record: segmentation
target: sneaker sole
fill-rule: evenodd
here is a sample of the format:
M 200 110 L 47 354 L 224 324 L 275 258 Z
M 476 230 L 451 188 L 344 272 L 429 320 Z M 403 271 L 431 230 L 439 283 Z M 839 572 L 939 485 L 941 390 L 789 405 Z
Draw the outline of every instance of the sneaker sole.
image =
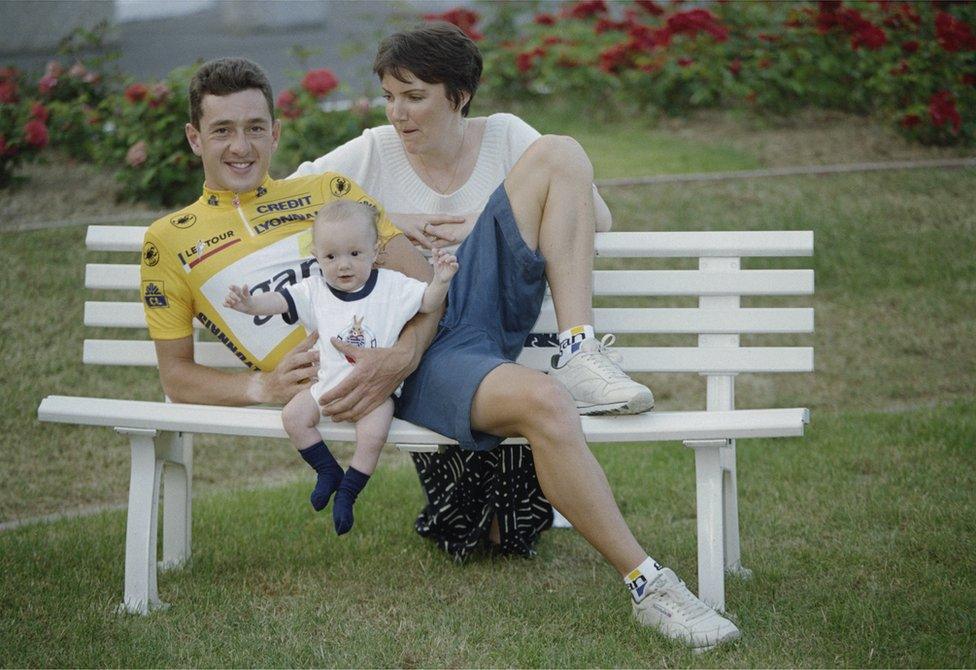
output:
M 735 641 L 741 638 L 741 631 L 737 630 L 713 644 L 699 647 L 692 647 L 693 653 L 698 654 L 705 653 L 727 644 Z
M 588 405 L 579 401 L 576 402 L 578 412 L 582 415 L 630 415 L 643 413 L 654 409 L 654 400 L 652 396 L 641 395 L 626 402 L 622 402 L 597 405 Z

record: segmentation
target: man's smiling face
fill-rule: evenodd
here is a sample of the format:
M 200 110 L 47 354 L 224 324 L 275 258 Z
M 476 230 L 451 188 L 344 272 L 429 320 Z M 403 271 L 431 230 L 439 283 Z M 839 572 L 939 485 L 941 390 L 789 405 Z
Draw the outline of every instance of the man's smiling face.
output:
M 280 124 L 272 119 L 267 100 L 259 89 L 249 89 L 223 96 L 206 94 L 202 99 L 199 129 L 187 123 L 186 135 L 194 153 L 202 158 L 206 186 L 211 189 L 239 193 L 256 189 L 267 175 L 271 158 L 277 147 L 280 133 Z

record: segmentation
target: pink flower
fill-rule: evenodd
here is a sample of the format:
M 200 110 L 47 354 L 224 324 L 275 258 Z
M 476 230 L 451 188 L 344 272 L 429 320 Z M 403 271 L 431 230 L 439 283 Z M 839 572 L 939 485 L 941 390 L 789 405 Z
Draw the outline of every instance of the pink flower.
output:
M 47 74 L 39 80 L 38 89 L 41 94 L 47 94 L 58 84 L 58 78 L 52 75 Z
M 942 90 L 934 94 L 930 99 L 929 110 L 931 120 L 934 126 L 940 127 L 948 123 L 952 124 L 953 134 L 957 134 L 961 126 L 961 117 L 956 106 L 956 99 L 950 91 L 946 90 Z
M 46 65 L 45 72 L 45 76 L 50 76 L 56 78 L 60 77 L 63 74 L 64 70 L 62 66 L 59 61 L 55 60 L 50 60 Z
M 40 103 L 34 103 L 31 108 L 31 113 L 30 111 L 31 118 L 36 119 L 46 124 L 49 118 L 49 111 Z
M 88 72 L 87 68 L 83 64 L 79 62 L 75 62 L 72 66 L 68 71 L 68 75 L 75 78 L 83 78 Z
M 145 140 L 139 140 L 130 147 L 127 152 L 125 158 L 125 163 L 131 167 L 136 168 L 144 164 L 148 157 L 148 147 Z
M 134 104 L 143 100 L 148 96 L 148 89 L 144 84 L 138 83 L 134 83 L 127 87 L 124 93 L 124 97 L 131 103 Z
M 24 129 L 25 142 L 29 145 L 38 148 L 42 148 L 48 144 L 49 139 L 48 130 L 43 121 L 36 119 L 32 119 L 25 124 Z
M 171 94 L 169 87 L 164 83 L 160 82 L 153 85 L 153 86 L 149 93 L 149 99 L 148 106 L 154 109 L 161 106 L 167 102 Z
M 298 98 L 296 93 L 289 89 L 285 89 L 278 97 L 276 101 L 276 107 L 280 110 L 281 114 L 284 118 L 291 119 L 299 118 L 302 114 L 302 108 L 297 104 Z
M 4 80 L 0 82 L 0 104 L 9 104 L 17 102 L 18 99 L 16 82 L 12 80 Z
M 300 85 L 316 99 L 320 99 L 326 96 L 338 87 L 339 81 L 330 69 L 324 68 L 310 70 L 306 73 Z

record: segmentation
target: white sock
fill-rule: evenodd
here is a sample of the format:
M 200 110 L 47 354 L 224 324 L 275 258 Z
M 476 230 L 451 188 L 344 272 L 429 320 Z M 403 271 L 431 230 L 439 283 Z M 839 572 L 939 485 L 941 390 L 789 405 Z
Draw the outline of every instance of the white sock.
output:
M 648 556 L 642 563 L 631 571 L 624 579 L 624 581 L 630 591 L 635 603 L 639 603 L 647 594 L 647 587 L 660 573 L 664 568 L 652 558 Z
M 560 349 L 559 358 L 557 364 L 557 368 L 563 365 L 578 352 L 582 343 L 585 339 L 595 337 L 594 328 L 589 324 L 582 324 L 559 333 L 558 338 Z

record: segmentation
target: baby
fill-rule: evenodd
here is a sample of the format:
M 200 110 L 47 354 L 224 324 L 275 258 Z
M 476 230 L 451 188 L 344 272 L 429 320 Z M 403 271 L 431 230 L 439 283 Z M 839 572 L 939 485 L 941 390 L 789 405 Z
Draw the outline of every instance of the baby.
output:
M 319 331 L 320 366 L 317 380 L 308 393 L 299 393 L 283 408 L 282 419 L 286 432 L 304 460 L 317 472 L 317 481 L 309 499 L 316 512 L 324 509 L 334 492 L 333 519 L 336 532 L 341 535 L 353 528 L 353 503 L 372 475 L 389 431 L 394 404 L 390 398 L 356 423 L 356 450 L 345 474 L 327 447 L 317 429 L 321 417 L 318 399 L 351 372 L 351 362 L 331 345 L 329 334 L 346 343 L 365 348 L 393 346 L 404 324 L 419 311 L 427 313 L 436 310 L 446 297 L 451 279 L 458 269 L 456 256 L 435 248 L 433 257 L 434 277 L 429 285 L 392 270 L 372 268 L 378 253 L 377 210 L 367 205 L 340 199 L 322 207 L 312 227 L 312 249 L 324 276 L 314 275 L 282 291 L 251 294 L 246 286 L 231 286 L 224 305 L 250 315 L 273 315 L 293 311 L 308 331 Z

